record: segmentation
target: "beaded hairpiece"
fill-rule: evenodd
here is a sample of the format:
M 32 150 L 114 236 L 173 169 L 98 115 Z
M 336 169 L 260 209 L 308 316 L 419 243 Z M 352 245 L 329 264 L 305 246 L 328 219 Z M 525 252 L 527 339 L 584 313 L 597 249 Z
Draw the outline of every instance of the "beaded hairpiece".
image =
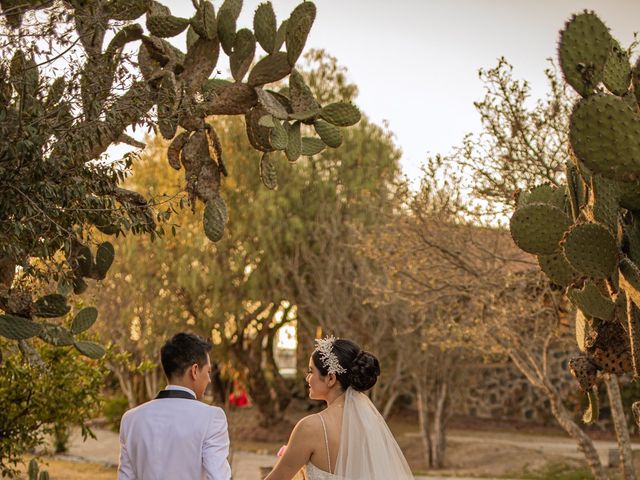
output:
M 336 339 L 334 336 L 328 336 L 323 339 L 315 339 L 316 349 L 320 354 L 320 358 L 324 367 L 328 370 L 328 374 L 342 374 L 347 372 L 347 370 L 341 366 L 337 357 L 332 351 L 333 344 Z

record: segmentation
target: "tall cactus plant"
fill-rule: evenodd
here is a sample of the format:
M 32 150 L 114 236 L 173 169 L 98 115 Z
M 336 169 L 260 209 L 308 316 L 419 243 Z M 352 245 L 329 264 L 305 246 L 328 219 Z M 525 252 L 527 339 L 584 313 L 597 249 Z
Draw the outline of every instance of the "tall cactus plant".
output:
M 640 297 L 640 123 L 639 91 L 640 64 L 630 65 L 628 56 L 595 13 L 586 11 L 572 17 L 561 32 L 558 48 L 559 60 L 565 79 L 581 97 L 574 104 L 570 120 L 570 160 L 566 166 L 566 185 L 559 188 L 541 186 L 520 195 L 517 208 L 510 221 L 511 236 L 521 249 L 537 256 L 540 267 L 552 282 L 564 288 L 568 298 L 577 309 L 576 337 L 581 356 L 570 360 L 570 368 L 583 391 L 589 393 L 590 407 L 588 421 L 596 418 L 596 385 L 598 372 L 618 374 L 632 372 L 636 380 L 640 375 L 640 319 L 639 315 Z

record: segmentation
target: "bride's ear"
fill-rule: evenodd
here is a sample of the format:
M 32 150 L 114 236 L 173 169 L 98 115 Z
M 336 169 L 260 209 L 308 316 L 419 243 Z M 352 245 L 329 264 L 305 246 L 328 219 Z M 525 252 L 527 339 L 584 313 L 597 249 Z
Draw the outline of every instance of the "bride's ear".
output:
M 335 374 L 333 373 L 331 373 L 327 375 L 327 385 L 329 388 L 333 387 L 336 383 L 337 382 L 337 378 Z

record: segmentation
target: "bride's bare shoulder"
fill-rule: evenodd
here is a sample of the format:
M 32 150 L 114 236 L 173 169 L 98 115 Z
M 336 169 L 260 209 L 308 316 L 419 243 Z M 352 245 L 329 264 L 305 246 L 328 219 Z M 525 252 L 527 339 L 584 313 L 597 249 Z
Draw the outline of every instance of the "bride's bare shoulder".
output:
M 314 431 L 321 428 L 321 420 L 318 414 L 313 414 L 306 416 L 299 420 L 296 426 L 296 429 L 306 431 Z

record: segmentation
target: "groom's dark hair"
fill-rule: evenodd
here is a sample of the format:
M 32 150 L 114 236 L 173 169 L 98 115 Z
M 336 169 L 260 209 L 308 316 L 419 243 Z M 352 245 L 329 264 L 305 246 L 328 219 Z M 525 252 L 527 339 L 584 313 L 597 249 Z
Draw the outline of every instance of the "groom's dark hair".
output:
M 194 334 L 182 332 L 175 335 L 165 343 L 161 350 L 161 361 L 163 369 L 168 380 L 175 376 L 180 376 L 196 362 L 202 368 L 207 362 L 207 353 L 212 347 L 212 343 L 204 338 Z

